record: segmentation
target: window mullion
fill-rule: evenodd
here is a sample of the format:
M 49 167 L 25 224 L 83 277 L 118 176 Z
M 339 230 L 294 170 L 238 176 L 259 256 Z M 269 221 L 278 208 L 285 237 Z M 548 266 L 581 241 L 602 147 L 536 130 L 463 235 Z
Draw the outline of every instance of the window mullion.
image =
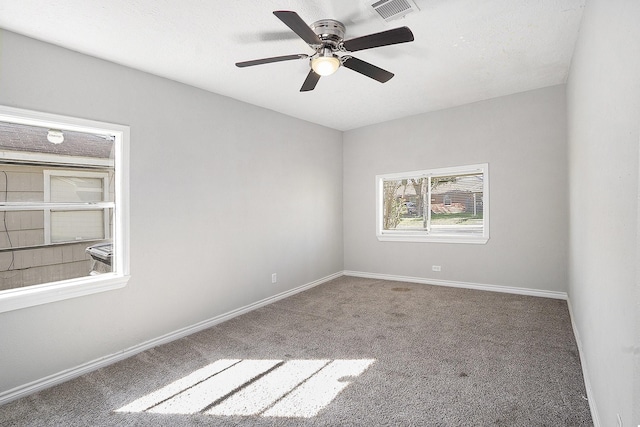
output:
M 425 207 L 426 210 L 425 215 L 425 228 L 429 234 L 431 230 L 431 176 L 428 177 L 427 188 L 425 194 L 426 194 Z
M 112 202 L 102 202 L 80 203 L 28 203 L 9 202 L 5 203 L 0 203 L 0 212 L 17 211 L 51 210 L 94 210 L 114 208 L 116 203 Z

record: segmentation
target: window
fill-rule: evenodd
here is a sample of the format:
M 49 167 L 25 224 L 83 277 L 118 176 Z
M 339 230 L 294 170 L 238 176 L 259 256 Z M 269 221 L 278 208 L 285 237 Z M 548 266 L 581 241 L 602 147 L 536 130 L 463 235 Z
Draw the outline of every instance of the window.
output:
M 112 198 L 109 193 L 108 182 L 110 172 L 89 172 L 62 170 L 44 170 L 44 202 L 61 203 L 56 209 L 47 208 L 44 212 L 45 226 L 45 243 L 56 243 L 105 239 L 109 239 L 110 212 L 114 205 Z
M 126 285 L 129 276 L 128 204 L 128 127 L 23 110 L 0 106 L 0 312 L 26 307 L 118 288 Z
M 382 175 L 376 177 L 377 193 L 377 236 L 380 241 L 391 241 L 441 242 L 454 243 L 487 243 L 489 236 L 489 187 L 488 164 L 474 165 Z

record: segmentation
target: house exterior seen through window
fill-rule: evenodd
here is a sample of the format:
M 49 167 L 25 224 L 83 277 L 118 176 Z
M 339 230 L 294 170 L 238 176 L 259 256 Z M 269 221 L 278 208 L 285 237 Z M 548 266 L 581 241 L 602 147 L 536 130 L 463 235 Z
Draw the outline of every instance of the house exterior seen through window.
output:
M 475 165 L 380 175 L 376 177 L 377 193 L 377 236 L 379 240 L 463 243 L 486 243 L 489 237 L 489 187 L 488 164 Z
M 128 278 L 128 239 L 127 235 L 128 201 L 126 150 L 128 127 L 8 108 L 0 106 L 0 312 L 111 289 L 124 286 Z

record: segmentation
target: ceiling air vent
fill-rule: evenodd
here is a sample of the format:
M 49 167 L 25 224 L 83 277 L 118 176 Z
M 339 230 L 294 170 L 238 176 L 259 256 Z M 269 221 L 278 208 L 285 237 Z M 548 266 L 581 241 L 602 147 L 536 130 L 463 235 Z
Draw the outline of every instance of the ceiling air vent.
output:
M 370 5 L 377 14 L 387 22 L 393 20 L 401 18 L 410 13 L 419 10 L 416 5 L 412 0 L 377 0 L 368 2 Z

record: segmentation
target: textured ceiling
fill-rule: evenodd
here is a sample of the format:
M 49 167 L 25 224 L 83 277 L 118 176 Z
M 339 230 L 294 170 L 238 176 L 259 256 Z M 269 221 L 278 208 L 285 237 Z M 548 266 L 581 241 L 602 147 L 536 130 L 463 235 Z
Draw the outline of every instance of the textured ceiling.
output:
M 368 7 L 366 0 L 233 0 L 224 2 L 216 0 L 0 0 L 0 27 L 87 54 L 128 66 L 339 130 L 346 130 L 384 121 L 562 83 L 566 80 L 585 0 L 415 0 L 420 11 L 386 24 Z M 300 88 L 309 70 L 308 60 L 289 61 L 244 68 L 236 68 L 234 62 L 266 57 L 312 52 L 309 47 L 271 13 L 275 10 L 294 10 L 308 23 L 327 18 L 341 20 L 347 27 L 347 39 L 402 26 L 409 26 L 415 35 L 415 42 L 355 52 L 353 56 L 395 73 L 394 79 L 382 84 L 343 67 L 335 74 L 321 79 L 314 91 L 301 93 Z

